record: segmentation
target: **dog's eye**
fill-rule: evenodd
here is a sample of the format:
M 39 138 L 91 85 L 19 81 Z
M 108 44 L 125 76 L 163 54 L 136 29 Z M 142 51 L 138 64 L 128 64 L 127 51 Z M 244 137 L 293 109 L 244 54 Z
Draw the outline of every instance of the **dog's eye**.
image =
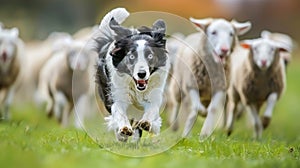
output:
M 148 59 L 152 59 L 153 58 L 153 54 L 149 54 L 148 57 Z
M 135 56 L 134 55 L 130 55 L 129 58 L 131 59 L 135 59 Z

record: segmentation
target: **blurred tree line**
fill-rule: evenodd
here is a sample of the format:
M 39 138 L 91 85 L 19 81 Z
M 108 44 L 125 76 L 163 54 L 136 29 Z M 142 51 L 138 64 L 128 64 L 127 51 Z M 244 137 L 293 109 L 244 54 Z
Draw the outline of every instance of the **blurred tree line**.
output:
M 73 33 L 82 28 L 88 26 L 92 26 L 99 23 L 104 14 L 116 7 L 126 7 L 130 12 L 154 10 L 168 12 L 187 18 L 191 16 L 198 18 L 211 17 L 223 17 L 229 19 L 235 18 L 239 21 L 243 21 L 250 20 L 253 24 L 253 28 L 245 37 L 255 37 L 259 36 L 259 32 L 264 29 L 286 33 L 291 35 L 296 39 L 300 40 L 300 0 L 0 0 L 0 21 L 9 27 L 16 26 L 20 28 L 21 35 L 25 40 L 38 39 L 44 39 L 50 32 L 57 31 L 64 31 Z
M 100 0 L 1 0 L 0 4 L 0 21 L 9 27 L 16 26 L 20 28 L 22 37 L 26 39 L 42 39 L 46 37 L 50 32 L 57 31 L 66 31 L 72 33 L 76 31 L 80 28 L 86 26 L 91 26 L 98 22 L 96 19 L 98 15 L 100 9 L 104 7 L 110 1 Z

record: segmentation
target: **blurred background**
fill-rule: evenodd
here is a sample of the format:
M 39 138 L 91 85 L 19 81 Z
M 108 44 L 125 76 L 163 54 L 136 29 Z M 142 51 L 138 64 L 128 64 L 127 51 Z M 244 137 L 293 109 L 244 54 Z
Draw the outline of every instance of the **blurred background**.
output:
M 244 37 L 258 37 L 261 30 L 266 29 L 272 31 L 285 33 L 291 35 L 296 41 L 300 41 L 300 1 L 298 0 L 175 0 L 120 0 L 118 1 L 100 0 L 15 0 L 1 0 L 0 11 L 0 21 L 9 27 L 15 26 L 20 28 L 21 36 L 25 41 L 36 39 L 45 39 L 52 31 L 63 31 L 73 33 L 82 28 L 88 26 L 92 26 L 99 23 L 104 14 L 116 7 L 122 6 L 127 8 L 131 12 L 146 11 L 150 10 L 168 12 L 187 18 L 192 17 L 200 18 L 209 17 L 223 17 L 229 19 L 235 19 L 239 21 L 243 21 L 250 20 L 253 24 L 253 29 Z

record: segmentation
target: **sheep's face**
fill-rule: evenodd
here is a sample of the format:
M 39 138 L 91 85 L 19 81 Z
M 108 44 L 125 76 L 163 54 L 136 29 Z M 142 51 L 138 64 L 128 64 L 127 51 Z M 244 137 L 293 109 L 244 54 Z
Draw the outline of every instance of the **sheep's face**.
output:
M 6 29 L 0 30 L 0 67 L 4 67 L 10 65 L 10 64 L 12 60 L 15 56 L 17 51 L 18 33 L 18 29 L 14 28 L 12 29 Z
M 265 69 L 269 68 L 272 63 L 274 60 L 275 55 L 276 51 L 276 47 L 271 45 L 267 43 L 260 42 L 252 46 L 251 51 L 253 55 L 253 59 L 255 63 L 259 68 L 264 70 Z
M 208 26 L 206 31 L 207 37 L 212 46 L 213 46 L 216 53 L 222 61 L 223 60 L 227 58 L 230 54 L 232 50 L 234 44 L 234 38 L 235 34 L 233 26 L 227 21 L 223 20 L 219 19 L 221 20 L 216 20 L 213 22 Z
M 220 61 L 224 63 L 231 53 L 232 52 L 235 45 L 235 39 L 236 41 L 238 35 L 241 35 L 245 33 L 250 30 L 251 26 L 250 22 L 240 23 L 239 23 L 235 21 L 230 22 L 223 19 L 213 19 L 209 18 L 205 19 L 196 19 L 190 18 L 190 19 L 194 24 L 205 32 L 207 36 L 208 40 L 213 48 Z
M 251 49 L 250 50 L 250 55 L 251 57 L 256 66 L 262 70 L 267 70 L 275 61 L 279 55 L 280 52 L 282 51 L 286 51 L 286 49 L 282 46 L 279 44 L 267 39 L 258 39 L 254 40 L 247 40 L 241 43 L 243 47 Z

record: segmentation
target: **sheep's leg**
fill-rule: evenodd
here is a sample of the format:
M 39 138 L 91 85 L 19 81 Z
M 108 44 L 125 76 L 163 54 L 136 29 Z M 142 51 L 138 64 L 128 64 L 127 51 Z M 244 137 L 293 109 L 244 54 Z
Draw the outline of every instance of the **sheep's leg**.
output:
M 15 88 L 13 85 L 9 90 L 6 98 L 4 110 L 4 118 L 9 119 L 10 119 L 10 107 L 12 103 L 14 94 Z
M 115 130 L 115 133 L 117 140 L 125 142 L 129 139 L 127 138 L 133 134 L 133 131 L 130 123 L 127 116 L 126 111 L 128 107 L 128 103 L 126 102 L 118 101 L 113 104 L 111 108 L 111 116 L 110 116 L 106 118 L 107 124 L 109 129 L 111 129 Z
M 48 92 L 44 94 L 46 103 L 46 109 L 47 117 L 50 118 L 54 115 L 56 114 L 54 114 L 55 112 L 54 105 L 55 103 L 54 96 L 51 90 L 50 89 L 49 87 L 49 92 Z M 48 91 L 48 88 L 47 89 Z
M 66 128 L 69 124 L 69 120 L 71 112 L 73 108 L 73 107 L 72 103 L 68 102 L 67 102 L 63 108 L 62 119 L 61 125 Z
M 229 99 L 227 103 L 226 116 L 226 125 L 227 135 L 230 136 L 233 130 L 233 127 L 235 119 L 235 115 L 234 113 L 236 109 L 236 105 L 234 101 Z
M 270 122 L 272 116 L 273 110 L 277 101 L 278 97 L 277 93 L 273 93 L 268 96 L 266 109 L 264 113 L 264 115 L 262 119 L 263 128 L 265 128 L 263 129 L 267 128 Z
M 249 105 L 251 106 L 247 107 L 247 110 L 251 113 L 254 120 L 254 138 L 259 139 L 261 138 L 262 134 L 263 127 L 261 121 L 260 117 L 259 119 L 258 111 L 257 107 L 254 105 Z
M 235 112 L 234 112 L 237 119 L 240 119 L 242 115 L 245 110 L 245 106 L 241 103 L 243 102 L 238 102 L 236 105 L 236 107 Z
M 3 120 L 2 107 L 3 102 L 2 101 L 2 93 L 0 89 L 0 123 L 2 119 Z
M 191 109 L 186 121 L 184 129 L 182 136 L 185 137 L 187 137 L 193 126 L 193 125 L 197 118 L 199 110 L 200 111 L 204 114 L 206 113 L 206 109 L 202 103 L 201 102 L 199 92 L 198 90 L 192 89 L 189 93 L 191 104 Z
M 6 91 L 5 92 L 5 93 L 3 101 L 4 105 L 3 106 L 3 114 L 2 118 L 5 120 L 9 120 L 11 116 L 9 115 L 11 115 L 10 112 L 10 107 L 12 103 L 14 94 L 15 88 L 16 87 L 12 86 Z
M 86 111 L 84 110 L 89 109 L 88 104 L 89 103 L 88 100 L 89 99 L 88 95 L 84 94 L 85 95 L 81 95 L 76 104 L 77 109 L 76 107 L 74 111 L 74 116 L 75 114 L 74 119 L 75 119 L 74 124 L 76 128 L 81 128 L 81 127 L 84 123 L 84 122 Z
M 177 131 L 179 126 L 178 120 L 177 118 L 179 110 L 180 104 L 180 103 L 176 101 L 177 102 L 173 102 L 173 106 L 172 104 L 173 107 L 169 121 L 169 123 L 172 125 L 172 129 L 173 131 Z
M 172 79 L 169 88 L 169 92 L 170 96 L 172 109 L 171 112 L 169 119 L 169 123 L 171 126 L 173 131 L 177 131 L 179 127 L 179 122 L 177 118 L 178 116 L 180 105 L 181 105 L 180 100 L 181 100 L 180 89 L 176 84 L 175 79 Z
M 1 116 L 0 121 L 5 120 L 6 120 L 5 115 L 5 102 L 8 92 L 8 90 L 6 89 L 2 89 L 4 90 L 0 91 L 0 118 Z
M 53 116 L 54 110 L 54 101 L 52 97 L 48 97 L 50 98 L 47 98 L 46 103 L 46 111 L 48 118 L 51 118 Z
M 1 104 L 3 104 L 3 106 L 0 110 L 1 113 L 3 113 L 1 117 L 1 120 L 6 120 L 10 119 L 10 114 L 9 109 L 11 105 L 13 98 L 14 90 L 14 86 L 13 86 L 8 89 L 9 90 L 4 90 L 3 93 L 4 96 L 3 97 Z
M 201 130 L 200 136 L 200 140 L 202 140 L 207 137 L 210 136 L 217 125 L 217 121 L 221 118 L 222 112 L 223 109 L 220 109 L 224 106 L 222 106 L 225 101 L 226 97 L 226 93 L 222 91 L 220 91 L 213 95 L 209 106 L 207 116 L 204 122 L 203 126 Z
M 67 99 L 64 94 L 65 93 L 63 93 L 59 91 L 55 92 L 54 93 L 54 97 L 53 95 L 54 101 L 53 109 L 55 118 L 60 122 L 61 125 L 63 123 L 64 113 L 65 106 L 67 105 Z

